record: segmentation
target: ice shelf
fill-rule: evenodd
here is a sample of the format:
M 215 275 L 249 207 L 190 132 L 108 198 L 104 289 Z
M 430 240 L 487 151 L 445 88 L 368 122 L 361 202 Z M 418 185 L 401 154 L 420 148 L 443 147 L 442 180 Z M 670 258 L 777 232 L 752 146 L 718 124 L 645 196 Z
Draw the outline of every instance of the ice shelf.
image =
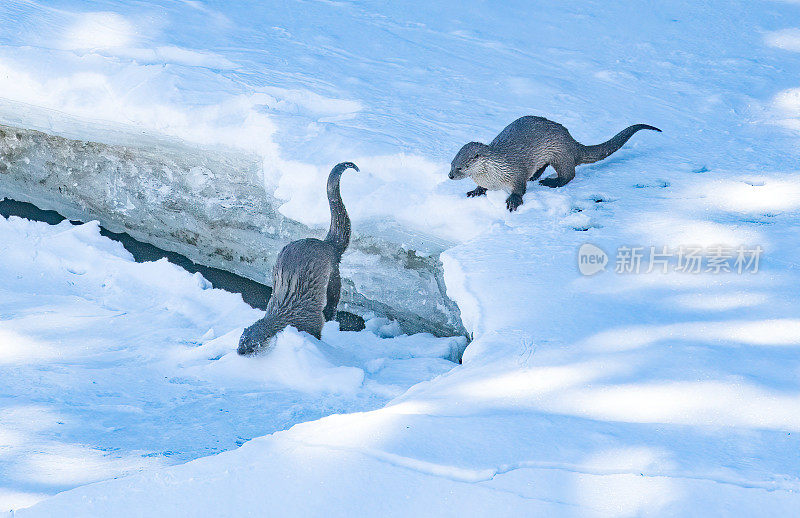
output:
M 184 255 L 198 263 L 224 269 L 271 286 L 271 271 L 276 255 L 290 240 L 323 234 L 279 213 L 280 202 L 265 189 L 261 173 L 262 161 L 257 155 L 235 150 L 200 148 L 174 139 L 135 135 L 122 139 L 117 131 L 105 143 L 99 139 L 89 141 L 0 123 L 0 196 L 31 202 L 43 209 L 55 210 L 70 219 L 85 221 L 96 220 L 113 232 L 127 232 L 135 238 Z M 438 252 L 421 254 L 382 235 L 376 236 L 355 228 L 350 247 L 342 261 L 343 286 L 341 304 L 349 311 L 364 314 L 372 312 L 398 320 L 405 332 L 429 332 L 438 336 L 466 334 L 457 305 L 447 297 Z

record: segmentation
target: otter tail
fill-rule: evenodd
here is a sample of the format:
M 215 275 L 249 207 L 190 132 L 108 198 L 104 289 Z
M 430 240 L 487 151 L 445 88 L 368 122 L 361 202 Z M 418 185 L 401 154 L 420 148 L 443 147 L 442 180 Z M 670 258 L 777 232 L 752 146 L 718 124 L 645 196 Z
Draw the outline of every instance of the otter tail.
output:
M 653 126 L 642 124 L 636 124 L 626 128 L 607 141 L 597 145 L 586 146 L 580 145 L 579 163 L 586 164 L 593 163 L 606 158 L 619 149 L 630 139 L 633 134 L 640 130 L 645 129 L 661 132 L 661 130 Z
M 329 175 L 327 183 L 327 192 L 331 214 L 331 221 L 330 228 L 325 240 L 335 246 L 340 256 L 344 253 L 349 243 L 351 230 L 351 224 L 340 194 L 340 179 L 343 172 L 349 168 L 359 171 L 359 168 L 353 162 L 342 162 L 333 167 Z

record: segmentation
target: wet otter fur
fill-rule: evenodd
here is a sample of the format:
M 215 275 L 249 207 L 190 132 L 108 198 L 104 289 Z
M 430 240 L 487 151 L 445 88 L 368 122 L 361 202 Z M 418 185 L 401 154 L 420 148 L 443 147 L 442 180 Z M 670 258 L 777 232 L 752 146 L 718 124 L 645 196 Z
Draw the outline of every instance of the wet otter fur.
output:
M 450 179 L 457 180 L 470 176 L 479 186 L 466 194 L 471 197 L 484 195 L 489 190 L 505 190 L 511 194 L 507 199 L 507 209 L 512 212 L 522 204 L 528 181 L 538 179 L 549 165 L 555 169 L 558 177 L 542 179 L 539 183 L 553 188 L 564 186 L 574 178 L 576 165 L 596 162 L 607 157 L 619 149 L 639 130 L 646 129 L 661 132 L 658 128 L 644 124 L 632 125 L 602 144 L 586 146 L 576 141 L 564 126 L 542 117 L 534 116 L 524 116 L 509 124 L 488 146 L 478 142 L 471 142 L 463 146 L 451 163 Z
M 309 238 L 294 241 L 285 246 L 279 254 L 273 272 L 273 291 L 264 317 L 245 329 L 240 339 L 237 351 L 240 355 L 250 355 L 269 349 L 275 335 L 289 325 L 320 339 L 324 322 L 334 318 L 340 297 L 341 283 L 339 268 L 341 258 L 349 243 L 351 231 L 351 224 L 340 194 L 340 179 L 343 172 L 349 168 L 360 171 L 353 162 L 343 162 L 333 167 L 327 180 L 327 192 L 331 214 L 330 230 L 324 240 Z

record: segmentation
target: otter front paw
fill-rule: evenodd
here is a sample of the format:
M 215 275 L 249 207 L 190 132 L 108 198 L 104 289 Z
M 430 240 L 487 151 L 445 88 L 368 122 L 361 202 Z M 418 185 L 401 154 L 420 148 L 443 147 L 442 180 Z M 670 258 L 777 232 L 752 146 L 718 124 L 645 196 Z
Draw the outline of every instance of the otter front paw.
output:
M 539 181 L 539 184 L 545 186 L 553 188 L 561 187 L 567 183 L 560 177 L 554 177 L 552 178 L 546 178 Z
M 468 197 L 475 197 L 485 195 L 487 191 L 487 189 L 483 187 L 478 186 L 473 190 L 466 193 Z
M 519 206 L 523 204 L 523 199 L 521 195 L 517 194 L 511 194 L 507 199 L 506 204 L 507 202 L 507 209 L 511 212 L 516 211 Z

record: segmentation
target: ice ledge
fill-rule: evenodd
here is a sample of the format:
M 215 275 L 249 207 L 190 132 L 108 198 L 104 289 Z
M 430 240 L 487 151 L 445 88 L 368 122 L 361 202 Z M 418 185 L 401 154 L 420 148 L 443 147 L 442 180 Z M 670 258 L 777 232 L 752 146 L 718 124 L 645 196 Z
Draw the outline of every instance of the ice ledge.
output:
M 76 139 L 0 123 L 0 196 L 31 202 L 41 208 L 55 210 L 70 219 L 85 221 L 96 220 L 113 232 L 127 232 L 135 238 L 184 255 L 198 263 L 225 269 L 256 281 L 271 284 L 270 273 L 277 253 L 290 240 L 320 234 L 304 225 L 279 214 L 279 202 L 263 188 L 260 158 L 253 154 L 227 150 L 202 149 L 169 139 L 145 138 L 135 135 L 122 143 L 117 134 L 108 143 Z M 438 336 L 466 334 L 457 305 L 446 296 L 439 254 L 421 256 L 390 240 L 356 231 L 342 263 L 343 286 L 342 302 L 348 310 L 358 313 L 375 312 L 399 320 L 405 332 L 429 332 Z

